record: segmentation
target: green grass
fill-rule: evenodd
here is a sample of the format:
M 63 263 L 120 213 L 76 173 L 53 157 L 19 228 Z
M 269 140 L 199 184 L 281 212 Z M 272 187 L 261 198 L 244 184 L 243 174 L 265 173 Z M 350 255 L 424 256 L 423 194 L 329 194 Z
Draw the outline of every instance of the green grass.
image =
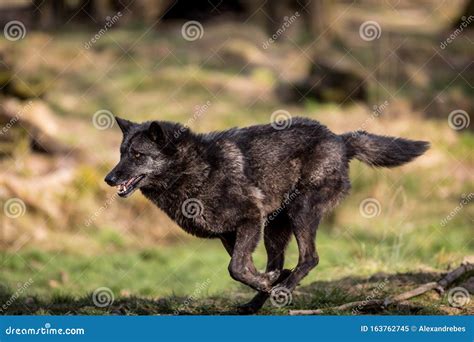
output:
M 36 313 L 70 313 L 87 314 L 118 312 L 128 314 L 159 313 L 171 313 L 177 310 L 188 297 L 192 297 L 192 303 L 179 310 L 185 313 L 232 313 L 236 303 L 243 302 L 251 297 L 252 292 L 231 279 L 227 271 L 229 258 L 219 242 L 194 239 L 185 239 L 170 246 L 130 250 L 123 248 L 121 239 L 108 229 L 97 234 L 104 247 L 104 252 L 99 255 L 85 256 L 64 252 L 58 253 L 33 250 L 10 253 L 2 252 L 0 283 L 4 285 L 1 296 L 7 301 L 15 291 L 31 278 L 32 282 L 5 313 L 27 312 L 25 306 Z M 318 239 L 318 245 L 321 258 L 320 264 L 303 282 L 296 295 L 292 308 L 304 309 L 329 307 L 356 300 L 362 300 L 371 293 L 370 287 L 361 291 L 353 291 L 356 285 L 361 286 L 371 283 L 370 276 L 381 272 L 387 276 L 410 271 L 419 272 L 407 283 L 408 287 L 421 283 L 426 269 L 444 269 L 459 262 L 474 246 L 462 243 L 470 228 L 466 226 L 447 236 L 436 227 L 414 230 L 409 234 L 388 234 L 366 231 L 361 227 L 350 228 L 344 232 L 337 228 L 329 232 L 327 227 L 322 227 Z M 109 287 L 117 300 L 112 307 L 100 309 L 91 305 L 91 292 L 100 287 Z M 427 300 L 418 299 L 418 313 L 436 313 L 444 298 L 438 298 L 434 309 L 432 298 L 425 296 Z M 296 246 L 293 241 L 288 250 L 287 265 L 295 265 L 297 258 Z M 264 251 L 260 247 L 255 256 L 256 266 L 263 268 L 265 260 Z M 276 308 L 269 305 L 262 313 L 285 314 L 289 308 Z M 400 293 L 400 285 L 386 285 L 383 294 Z M 396 307 L 385 313 L 400 313 Z M 431 275 L 439 280 L 440 275 Z

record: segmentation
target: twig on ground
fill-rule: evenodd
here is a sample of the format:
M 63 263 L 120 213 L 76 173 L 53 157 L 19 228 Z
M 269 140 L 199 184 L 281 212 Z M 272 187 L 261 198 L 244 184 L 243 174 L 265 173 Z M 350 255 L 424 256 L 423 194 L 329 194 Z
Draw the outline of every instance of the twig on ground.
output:
M 474 263 L 466 262 L 461 265 L 461 266 L 446 274 L 446 276 L 437 282 L 432 282 L 424 284 L 414 289 L 392 297 L 388 297 L 384 299 L 376 299 L 352 302 L 322 310 L 323 309 L 309 310 L 290 310 L 289 315 L 313 315 L 324 314 L 324 310 L 328 311 L 342 311 L 355 308 L 372 309 L 383 309 L 390 305 L 404 303 L 409 299 L 418 296 L 431 290 L 436 290 L 441 293 L 445 291 L 446 288 L 456 280 L 465 274 L 474 270 Z

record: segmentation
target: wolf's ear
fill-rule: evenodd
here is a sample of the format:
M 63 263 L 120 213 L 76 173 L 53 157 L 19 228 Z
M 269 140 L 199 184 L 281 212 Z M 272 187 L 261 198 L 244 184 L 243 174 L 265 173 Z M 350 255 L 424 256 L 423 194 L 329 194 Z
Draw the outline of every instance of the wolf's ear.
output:
M 158 122 L 154 121 L 150 123 L 150 125 L 147 132 L 148 137 L 154 142 L 157 143 L 161 143 L 165 142 L 166 138 L 165 132 L 163 130 L 161 126 Z
M 132 122 L 125 119 L 120 118 L 116 116 L 115 115 L 115 119 L 117 123 L 121 130 L 122 130 L 123 134 L 126 134 L 130 129 L 133 125 L 133 123 Z

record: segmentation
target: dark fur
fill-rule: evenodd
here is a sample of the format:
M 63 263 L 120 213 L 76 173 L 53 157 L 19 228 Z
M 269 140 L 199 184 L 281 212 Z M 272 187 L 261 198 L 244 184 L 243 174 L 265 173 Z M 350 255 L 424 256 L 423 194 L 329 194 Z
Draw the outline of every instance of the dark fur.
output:
M 206 134 L 196 134 L 176 123 L 155 121 L 138 124 L 116 118 L 124 134 L 119 163 L 106 178 L 107 184 L 116 185 L 136 176 L 145 175 L 137 184 L 143 194 L 165 212 L 187 232 L 199 237 L 221 239 L 231 258 L 228 271 L 233 278 L 260 292 L 245 308 L 253 312 L 261 307 L 275 286 L 284 287 L 291 292 L 308 272 L 317 265 L 319 259 L 315 245 L 316 230 L 323 215 L 335 207 L 351 188 L 348 174 L 349 162 L 354 157 L 373 166 L 391 167 L 401 165 L 424 153 L 430 147 L 426 142 L 374 135 L 364 132 L 356 132 L 337 135 L 316 121 L 303 118 L 294 118 L 289 128 L 277 130 L 270 125 L 260 125 Z M 284 270 L 284 250 L 293 234 L 296 238 L 299 249 L 299 263 L 292 271 Z M 268 254 L 268 263 L 265 273 L 257 271 L 252 263 L 252 254 L 261 238 L 263 232 L 264 243 Z M 190 218 L 183 214 L 183 203 L 189 199 L 197 199 L 203 208 L 201 214 Z

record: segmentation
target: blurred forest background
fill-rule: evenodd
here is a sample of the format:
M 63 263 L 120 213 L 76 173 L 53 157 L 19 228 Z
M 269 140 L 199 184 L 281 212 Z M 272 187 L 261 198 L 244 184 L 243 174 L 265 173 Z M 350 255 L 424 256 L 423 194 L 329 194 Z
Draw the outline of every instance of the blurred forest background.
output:
M 112 119 L 112 114 L 136 121 L 159 119 L 182 122 L 198 133 L 268 122 L 278 116 L 303 116 L 318 120 L 337 133 L 362 129 L 375 133 L 431 141 L 432 147 L 427 154 L 409 165 L 391 170 L 374 170 L 354 160 L 351 166 L 352 194 L 323 223 L 317 236 L 321 262 L 294 293 L 293 308 L 329 307 L 353 300 L 396 293 L 421 283 L 439 279 L 440 274 L 473 254 L 474 138 L 470 116 L 474 111 L 474 1 L 396 0 L 392 1 L 264 0 L 57 0 L 0 0 L 0 205 L 0 309 L 2 313 L 73 314 L 222 313 L 252 296 L 252 292 L 232 280 L 227 272 L 228 256 L 218 241 L 199 240 L 186 235 L 138 192 L 124 201 L 102 180 L 119 158 L 120 131 Z M 386 313 L 473 314 L 473 302 L 456 308 L 449 304 L 445 294 L 430 293 L 413 300 L 410 306 L 393 308 Z M 94 292 L 105 288 L 112 299 L 106 306 L 90 301 Z M 288 266 L 296 265 L 297 251 L 293 240 L 289 248 Z M 265 251 L 259 247 L 254 260 L 261 269 L 265 264 Z M 268 304 L 262 313 L 276 314 L 288 311 Z M 472 276 L 462 286 L 473 291 Z

